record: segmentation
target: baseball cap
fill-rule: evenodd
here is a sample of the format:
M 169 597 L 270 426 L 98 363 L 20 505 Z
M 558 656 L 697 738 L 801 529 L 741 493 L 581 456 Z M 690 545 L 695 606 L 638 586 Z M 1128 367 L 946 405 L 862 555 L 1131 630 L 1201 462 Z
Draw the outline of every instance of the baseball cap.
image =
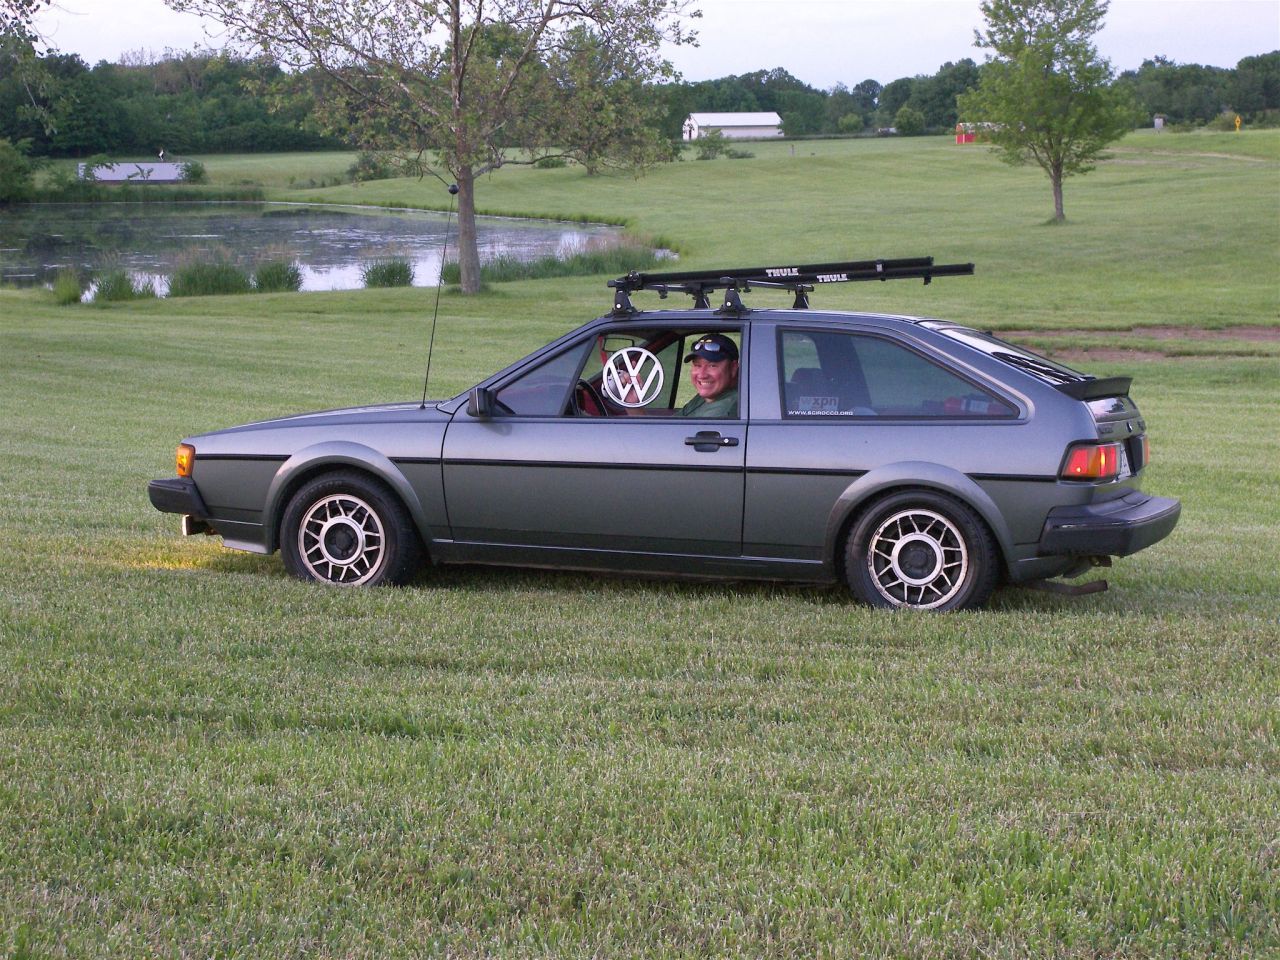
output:
M 692 346 L 689 353 L 685 356 L 683 362 L 687 363 L 692 361 L 696 356 L 712 362 L 718 362 L 728 360 L 737 360 L 739 356 L 738 348 L 732 340 L 721 334 L 709 334 L 698 339 Z

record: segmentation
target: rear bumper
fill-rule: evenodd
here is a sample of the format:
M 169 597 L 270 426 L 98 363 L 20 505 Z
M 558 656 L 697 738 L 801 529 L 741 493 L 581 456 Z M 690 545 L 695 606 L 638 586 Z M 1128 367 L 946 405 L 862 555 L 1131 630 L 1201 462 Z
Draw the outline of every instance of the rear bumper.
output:
M 1177 524 L 1180 514 L 1180 501 L 1173 499 L 1147 496 L 1138 491 L 1124 497 L 1109 501 L 1079 506 L 1054 508 L 1048 515 L 1038 546 L 1040 556 L 1126 556 L 1145 548 L 1168 536 Z
M 193 480 L 189 478 L 168 478 L 150 481 L 148 485 L 148 494 L 153 507 L 162 512 L 181 514 L 203 519 L 208 517 L 207 508 Z

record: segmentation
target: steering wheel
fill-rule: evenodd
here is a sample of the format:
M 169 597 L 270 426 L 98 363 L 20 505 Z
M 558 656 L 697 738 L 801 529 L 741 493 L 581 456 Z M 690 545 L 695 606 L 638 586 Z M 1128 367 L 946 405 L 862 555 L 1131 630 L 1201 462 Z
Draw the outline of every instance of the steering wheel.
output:
M 576 416 L 591 416 L 584 410 L 579 398 L 579 391 L 588 397 L 595 405 L 601 417 L 606 417 L 611 415 L 599 391 L 587 379 L 579 379 L 573 392 L 573 404 Z

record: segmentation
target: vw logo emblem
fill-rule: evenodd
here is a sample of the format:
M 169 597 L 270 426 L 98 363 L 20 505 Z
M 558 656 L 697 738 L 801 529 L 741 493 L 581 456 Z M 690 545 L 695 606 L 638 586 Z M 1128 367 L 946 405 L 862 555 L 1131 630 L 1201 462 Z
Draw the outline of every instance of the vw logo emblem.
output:
M 664 380 L 663 367 L 657 356 L 644 348 L 634 346 L 618 350 L 609 357 L 604 367 L 602 380 L 605 393 L 613 401 L 625 407 L 634 408 L 645 406 L 657 397 L 662 388 Z

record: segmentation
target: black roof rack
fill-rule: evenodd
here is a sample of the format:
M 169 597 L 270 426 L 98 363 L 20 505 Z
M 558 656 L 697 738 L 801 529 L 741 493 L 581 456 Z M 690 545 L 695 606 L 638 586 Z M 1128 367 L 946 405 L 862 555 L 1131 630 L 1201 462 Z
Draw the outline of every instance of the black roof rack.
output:
M 643 290 L 657 291 L 663 300 L 671 292 L 686 293 L 693 297 L 695 308 L 710 308 L 709 293 L 722 289 L 726 291 L 725 301 L 719 309 L 726 313 L 746 312 L 737 293 L 757 287 L 784 289 L 795 294 L 793 308 L 809 307 L 808 295 L 817 284 L 898 279 L 922 279 L 926 285 L 936 276 L 973 275 L 973 263 L 935 265 L 931 256 L 890 260 L 871 260 L 788 266 L 776 266 L 680 272 L 652 273 L 632 272 L 607 284 L 615 290 L 613 310 L 614 314 L 628 314 L 635 311 L 628 294 Z

